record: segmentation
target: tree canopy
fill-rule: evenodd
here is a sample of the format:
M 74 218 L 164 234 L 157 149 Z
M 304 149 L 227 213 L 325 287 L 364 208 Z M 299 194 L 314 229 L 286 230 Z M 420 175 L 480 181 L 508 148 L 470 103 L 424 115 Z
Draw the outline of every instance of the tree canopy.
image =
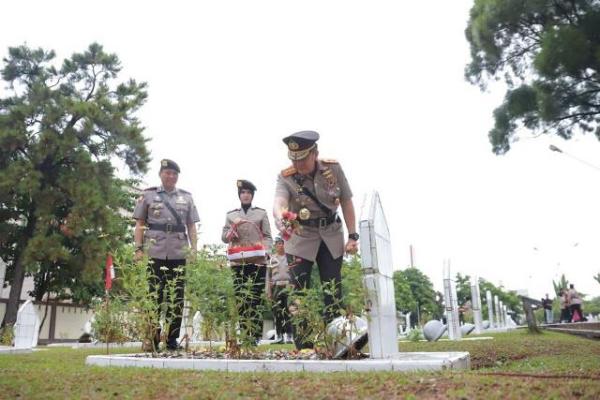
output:
M 116 81 L 121 68 L 118 56 L 105 52 L 100 44 L 92 44 L 83 53 L 76 53 L 56 66 L 54 52 L 22 46 L 9 48 L 7 57 L 3 59 L 2 78 L 7 84 L 7 92 L 0 97 L 0 255 L 8 264 L 7 280 L 11 285 L 10 297 L 3 324 L 15 322 L 18 302 L 25 274 L 33 274 L 36 286 L 34 295 L 39 299 L 48 290 L 79 301 L 102 291 L 102 268 L 107 252 L 116 247 L 129 229 L 123 212 L 133 207 L 127 180 L 117 179 L 112 162 L 122 160 L 134 177 L 145 172 L 150 158 L 140 122 L 134 114 L 146 101 L 146 84 L 130 80 L 122 82 Z
M 412 312 L 411 319 L 413 324 L 419 323 L 418 318 L 423 322 L 432 318 L 440 318 L 442 311 L 437 300 L 437 294 L 429 277 L 415 267 L 411 267 L 400 271 L 395 271 L 393 277 L 395 290 L 397 309 L 403 312 Z
M 600 78 L 598 74 L 600 63 L 600 3 L 596 0 L 575 0 L 565 1 L 543 0 L 476 0 L 471 10 L 466 35 L 471 51 L 471 62 L 466 66 L 465 76 L 471 82 L 484 88 L 490 79 L 503 80 L 508 86 L 503 103 L 494 111 L 495 125 L 488 135 L 495 154 L 503 154 L 509 151 L 520 130 L 528 130 L 537 135 L 552 133 L 568 140 L 575 133 L 593 132 L 600 139 Z

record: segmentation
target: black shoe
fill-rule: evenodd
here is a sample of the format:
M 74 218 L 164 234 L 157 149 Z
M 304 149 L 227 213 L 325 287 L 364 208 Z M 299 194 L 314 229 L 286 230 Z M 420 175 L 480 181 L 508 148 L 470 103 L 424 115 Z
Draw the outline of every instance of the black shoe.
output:
M 281 338 L 280 338 L 277 340 L 271 343 L 274 344 L 284 344 L 284 340 L 282 336 Z
M 184 348 L 181 346 L 175 341 L 176 342 L 171 342 L 167 343 L 167 350 L 172 351 L 176 351 L 181 350 Z

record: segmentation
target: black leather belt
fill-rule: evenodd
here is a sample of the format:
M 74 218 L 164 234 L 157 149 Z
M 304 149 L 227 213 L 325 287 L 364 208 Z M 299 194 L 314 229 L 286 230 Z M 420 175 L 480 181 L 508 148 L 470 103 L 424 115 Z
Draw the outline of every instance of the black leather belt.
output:
M 299 219 L 298 222 L 302 225 L 306 226 L 322 228 L 327 226 L 335 222 L 340 222 L 339 216 L 335 213 L 331 215 L 332 216 L 319 218 L 303 220 Z
M 186 229 L 185 225 L 169 224 L 148 224 L 148 228 L 149 230 L 153 230 L 167 232 L 184 232 L 187 230 Z

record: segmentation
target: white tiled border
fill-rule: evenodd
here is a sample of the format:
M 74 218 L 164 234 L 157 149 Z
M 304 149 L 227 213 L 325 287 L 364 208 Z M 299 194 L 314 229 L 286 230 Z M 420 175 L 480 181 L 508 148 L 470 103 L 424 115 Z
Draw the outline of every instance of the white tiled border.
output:
M 0 346 L 0 354 L 21 354 L 30 353 L 32 352 L 32 348 L 18 348 L 6 346 Z
M 389 359 L 339 360 L 240 360 L 218 359 L 182 359 L 152 358 L 112 355 L 99 355 L 87 356 L 86 365 L 107 366 L 163 368 L 205 370 L 214 370 L 232 372 L 252 372 L 257 371 L 280 372 L 329 372 L 338 371 L 342 372 L 351 371 L 363 372 L 374 371 L 409 371 L 455 369 L 470 369 L 470 357 L 468 352 L 421 352 L 417 353 L 400 353 Z

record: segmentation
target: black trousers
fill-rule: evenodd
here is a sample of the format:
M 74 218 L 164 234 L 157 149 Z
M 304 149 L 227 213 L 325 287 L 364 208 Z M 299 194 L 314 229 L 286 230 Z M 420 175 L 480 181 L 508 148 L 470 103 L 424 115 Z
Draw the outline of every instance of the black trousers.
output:
M 288 297 L 289 289 L 287 285 L 273 285 L 273 316 L 274 314 L 276 332 L 279 338 L 285 333 L 289 335 L 293 334 L 292 328 L 291 317 L 288 308 Z
M 343 256 L 334 259 L 331 254 L 324 241 L 321 241 L 316 258 L 316 263 L 318 266 L 320 279 L 322 284 L 335 285 L 324 291 L 324 302 L 325 308 L 323 317 L 326 323 L 330 323 L 334 319 L 340 315 L 339 309 L 343 308 L 342 300 L 341 271 Z M 310 288 L 310 281 L 313 263 L 315 262 L 302 259 L 292 255 L 288 255 L 288 262 L 292 283 L 297 289 Z M 311 343 L 306 343 L 306 338 L 300 338 L 294 331 L 294 336 L 297 348 L 311 347 Z
M 258 309 L 262 303 L 266 277 L 266 267 L 253 264 L 245 264 L 247 265 L 231 266 L 234 273 L 234 287 L 236 298 L 236 302 L 240 319 L 240 327 L 247 336 L 256 340 L 262 338 L 262 310 Z
M 177 272 L 178 267 L 183 267 L 186 263 L 185 259 L 172 260 L 154 259 L 153 257 L 151 267 L 153 276 L 150 283 L 150 290 L 157 293 L 157 306 L 160 314 L 162 308 L 162 304 L 168 301 L 169 291 L 165 290 L 167 282 L 177 279 L 175 291 L 175 307 L 172 309 L 167 308 L 167 314 L 165 318 L 171 321 L 169 328 L 167 343 L 167 348 L 175 348 L 177 345 L 177 340 L 179 336 L 182 320 L 184 292 L 183 272 Z M 155 345 L 157 347 L 160 334 L 160 328 L 156 326 Z

